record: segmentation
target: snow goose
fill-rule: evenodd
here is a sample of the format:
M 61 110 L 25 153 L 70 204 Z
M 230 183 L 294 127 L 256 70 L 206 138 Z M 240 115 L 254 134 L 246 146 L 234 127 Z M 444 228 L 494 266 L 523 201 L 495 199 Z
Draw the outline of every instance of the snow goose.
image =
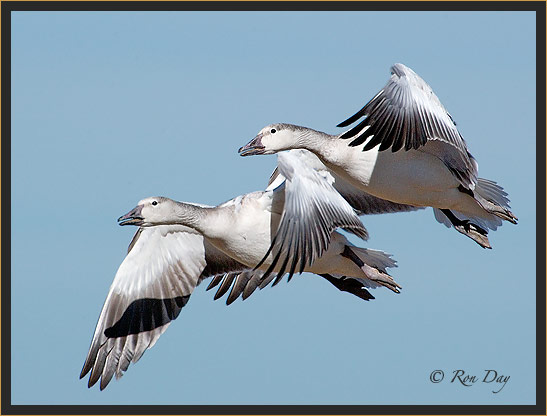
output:
M 276 284 L 287 270 L 290 274 L 301 269 L 285 268 L 290 259 L 293 264 L 302 261 L 307 271 L 319 274 L 340 290 L 346 291 L 366 300 L 375 298 L 365 289 L 384 286 L 398 294 L 400 286 L 386 273 L 386 268 L 396 266 L 390 256 L 380 251 L 356 247 L 340 234 L 330 229 L 338 225 L 349 227 L 362 238 L 366 236 L 365 230 L 353 211 L 341 197 L 335 198 L 329 182 L 312 173 L 312 184 L 308 172 L 296 163 L 290 165 L 291 157 L 282 158 L 281 171 L 291 179 L 295 170 L 300 173 L 296 182 L 284 181 L 278 186 L 272 185 L 269 190 L 240 196 L 216 207 L 177 202 L 161 197 L 146 198 L 127 214 L 119 218 L 120 225 L 135 225 L 140 227 L 131 241 L 127 256 L 119 267 L 100 315 L 87 357 L 80 375 L 81 379 L 90 372 L 89 388 L 100 380 L 100 390 L 107 386 L 114 375 L 118 378 L 152 346 L 184 307 L 196 286 L 206 277 L 215 276 L 207 290 L 220 284 L 215 299 L 221 297 L 232 287 L 227 301 L 228 305 L 241 295 L 244 300 L 258 287 L 263 288 L 277 275 Z M 294 223 L 295 215 L 309 215 L 305 208 L 300 207 L 284 212 L 284 206 L 291 200 L 290 192 L 299 192 L 301 186 L 308 187 L 313 194 L 309 208 L 320 218 L 304 220 L 304 226 L 319 230 L 318 234 L 301 231 Z M 297 238 L 287 238 L 288 244 L 271 244 L 280 232 Z M 310 246 L 299 236 L 303 234 L 313 240 Z M 262 270 L 252 270 L 260 262 Z M 340 215 L 343 220 L 336 220 L 335 215 Z M 284 214 L 287 225 L 282 226 Z M 295 241 L 299 249 L 292 249 Z M 314 221 L 320 222 L 316 228 Z
M 289 124 L 278 123 L 264 127 L 253 140 L 239 149 L 240 155 L 270 154 L 289 149 L 305 149 L 315 153 L 327 167 L 354 187 L 380 198 L 402 204 L 434 208 L 435 219 L 471 238 L 484 248 L 491 248 L 488 238 L 488 229 L 495 230 L 505 220 L 516 224 L 517 219 L 510 210 L 507 194 L 496 182 L 478 177 L 478 164 L 470 153 L 452 118 L 427 83 L 410 69 L 402 64 L 395 64 L 391 69 L 392 75 L 386 86 L 356 114 L 338 125 L 342 128 L 362 119 L 357 125 L 340 135 L 331 135 L 308 128 Z

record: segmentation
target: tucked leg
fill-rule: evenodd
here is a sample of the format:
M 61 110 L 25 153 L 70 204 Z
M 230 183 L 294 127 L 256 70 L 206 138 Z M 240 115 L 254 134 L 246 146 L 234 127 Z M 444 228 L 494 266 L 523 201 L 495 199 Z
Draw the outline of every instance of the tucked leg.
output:
M 490 244 L 487 236 L 488 232 L 482 228 L 477 225 L 472 223 L 468 220 L 461 220 L 456 217 L 449 209 L 440 209 L 446 216 L 452 224 L 455 229 L 459 232 L 467 236 L 476 242 L 482 247 L 492 249 Z

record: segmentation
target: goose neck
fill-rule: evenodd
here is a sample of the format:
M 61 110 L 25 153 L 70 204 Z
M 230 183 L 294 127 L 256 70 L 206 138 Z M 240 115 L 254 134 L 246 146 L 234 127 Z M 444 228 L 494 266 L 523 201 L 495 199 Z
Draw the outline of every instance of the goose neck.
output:
M 201 207 L 192 204 L 181 202 L 176 203 L 175 216 L 175 222 L 192 228 L 202 233 L 204 223 L 205 223 L 209 208 Z
M 318 131 L 312 129 L 306 128 L 301 131 L 298 136 L 296 141 L 298 148 L 305 149 L 314 153 L 322 158 L 323 154 L 326 150 L 330 149 L 332 142 L 332 137 L 328 134 Z

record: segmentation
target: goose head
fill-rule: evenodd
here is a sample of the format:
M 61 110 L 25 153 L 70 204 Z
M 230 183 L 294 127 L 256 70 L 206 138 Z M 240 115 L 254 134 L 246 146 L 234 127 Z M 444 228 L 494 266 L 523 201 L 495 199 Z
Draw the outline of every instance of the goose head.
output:
M 242 147 L 238 151 L 241 156 L 262 155 L 273 154 L 282 151 L 298 147 L 298 140 L 305 128 L 289 124 L 278 123 L 269 125 L 263 128 L 249 143 Z
M 173 212 L 175 208 L 175 202 L 168 198 L 162 197 L 150 197 L 139 201 L 136 207 L 126 214 L 118 218 L 119 225 L 151 226 L 165 224 L 169 223 L 169 218 L 173 216 Z

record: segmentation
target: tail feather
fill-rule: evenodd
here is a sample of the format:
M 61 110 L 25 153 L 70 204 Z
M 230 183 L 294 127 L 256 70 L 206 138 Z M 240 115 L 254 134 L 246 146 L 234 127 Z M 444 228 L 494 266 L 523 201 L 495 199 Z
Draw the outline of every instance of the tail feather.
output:
M 353 246 L 351 246 L 350 249 L 354 253 L 365 263 L 370 266 L 375 268 L 385 273 L 387 268 L 392 268 L 397 267 L 396 261 L 392 259 L 392 255 L 379 250 L 370 249 Z
M 471 195 L 484 211 L 473 215 L 452 209 L 450 211 L 457 219 L 463 222 L 468 222 L 471 224 L 470 229 L 464 229 L 453 224 L 451 220 L 439 209 L 433 207 L 435 219 L 446 226 L 455 228 L 460 232 L 471 238 L 484 247 L 490 247 L 487 236 L 489 230 L 495 230 L 502 225 L 502 219 L 516 224 L 518 219 L 510 210 L 508 194 L 494 181 L 482 178 L 478 178 L 475 188 Z
M 397 293 L 402 288 L 386 271 L 387 268 L 396 267 L 396 262 L 392 259 L 390 255 L 381 251 L 346 245 L 345 249 L 342 255 L 350 259 L 362 270 L 366 277 L 351 277 L 360 281 L 365 287 L 374 288 L 381 286 L 385 287 Z
M 518 219 L 510 210 L 508 194 L 496 182 L 483 178 L 479 178 L 474 192 L 475 194 L 475 198 L 484 209 L 502 219 L 510 222 L 516 225 Z
M 494 181 L 483 178 L 478 178 L 477 186 L 474 191 L 477 192 L 484 198 L 505 208 L 510 209 L 509 203 L 510 201 L 507 192 L 500 186 Z

